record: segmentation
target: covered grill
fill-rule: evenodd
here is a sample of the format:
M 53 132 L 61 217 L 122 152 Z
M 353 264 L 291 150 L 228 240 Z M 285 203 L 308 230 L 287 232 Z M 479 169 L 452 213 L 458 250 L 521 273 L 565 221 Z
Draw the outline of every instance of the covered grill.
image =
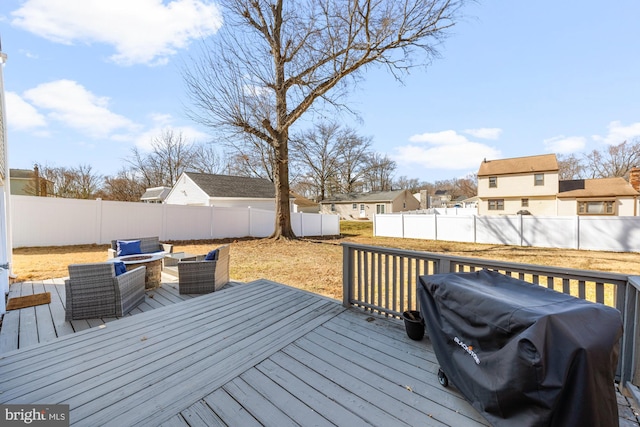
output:
M 525 426 L 618 426 L 618 418 L 614 379 L 617 365 L 622 325 L 620 312 L 613 308 L 583 300 L 488 270 L 469 273 L 453 273 L 421 276 L 418 287 L 419 300 L 429 336 L 442 371 L 441 383 L 450 380 L 473 406 L 494 425 Z

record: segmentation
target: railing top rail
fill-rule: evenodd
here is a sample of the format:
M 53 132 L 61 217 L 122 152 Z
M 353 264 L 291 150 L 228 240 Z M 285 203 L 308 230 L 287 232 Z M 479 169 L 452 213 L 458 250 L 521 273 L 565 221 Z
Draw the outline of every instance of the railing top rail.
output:
M 634 276 L 628 276 L 628 283 L 638 290 L 640 291 L 640 276 L 636 276 L 638 275 Z
M 542 273 L 562 278 L 581 278 L 592 281 L 601 281 L 609 283 L 626 283 L 629 277 L 628 275 L 616 273 L 545 266 L 534 264 L 517 263 L 506 261 L 501 261 L 479 258 L 455 256 L 423 251 L 408 250 L 344 242 L 340 244 L 346 248 L 392 255 L 432 260 L 447 260 L 451 262 L 478 267 L 486 267 L 499 269 L 540 275 Z M 636 276 L 636 287 L 640 288 L 640 276 Z

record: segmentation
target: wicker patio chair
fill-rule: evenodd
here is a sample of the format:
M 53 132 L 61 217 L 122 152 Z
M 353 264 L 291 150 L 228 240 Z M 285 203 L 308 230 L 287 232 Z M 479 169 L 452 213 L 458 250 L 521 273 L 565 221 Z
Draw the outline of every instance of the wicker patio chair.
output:
M 210 293 L 218 290 L 229 282 L 229 270 L 230 250 L 229 245 L 225 245 L 218 248 L 218 255 L 216 260 L 204 260 L 205 255 L 200 255 L 193 257 L 181 259 L 178 263 L 179 294 L 199 294 Z
M 158 252 L 173 253 L 173 244 L 163 243 L 159 241 L 159 237 L 156 236 L 154 237 L 133 238 L 127 239 L 120 239 L 111 241 L 111 246 L 108 250 L 107 257 L 112 258 L 118 256 L 118 243 L 117 245 L 118 240 L 133 241 L 140 240 L 140 253 L 151 253 Z
M 102 263 L 74 264 L 68 266 L 70 279 L 65 280 L 66 306 L 65 320 L 70 320 L 107 317 L 120 317 L 127 313 L 143 301 L 145 297 L 145 277 L 146 267 L 142 266 L 116 276 L 114 263 L 106 262 Z

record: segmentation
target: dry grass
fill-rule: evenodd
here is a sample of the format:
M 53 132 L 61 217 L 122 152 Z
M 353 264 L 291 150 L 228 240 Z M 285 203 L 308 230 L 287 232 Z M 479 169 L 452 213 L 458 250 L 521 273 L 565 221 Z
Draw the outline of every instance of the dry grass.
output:
M 372 223 L 354 221 L 341 223 L 342 237 L 333 239 L 307 239 L 285 242 L 276 242 L 266 239 L 244 239 L 232 240 L 231 251 L 231 278 L 240 281 L 249 281 L 264 278 L 293 286 L 334 298 L 342 298 L 342 250 L 340 243 L 346 241 L 364 244 L 441 253 L 471 257 L 590 270 L 608 271 L 626 274 L 640 274 L 640 254 L 522 247 L 422 240 L 372 237 Z M 67 265 L 75 263 L 100 262 L 106 260 L 107 245 L 80 245 L 74 246 L 14 249 L 14 273 L 18 275 L 18 280 L 41 280 L 68 276 Z M 174 242 L 174 251 L 195 254 L 205 253 L 214 247 L 231 240 L 183 242 Z

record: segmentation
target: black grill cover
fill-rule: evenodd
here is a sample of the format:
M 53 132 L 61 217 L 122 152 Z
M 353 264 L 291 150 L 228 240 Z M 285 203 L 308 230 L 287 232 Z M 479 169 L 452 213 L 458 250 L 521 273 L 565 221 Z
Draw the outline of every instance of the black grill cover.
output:
M 618 426 L 618 416 L 614 380 L 622 331 L 621 313 L 613 308 L 583 300 L 487 270 L 470 273 L 453 273 L 421 276 L 418 292 L 421 309 L 434 350 L 442 370 L 468 401 L 494 425 L 528 426 Z

